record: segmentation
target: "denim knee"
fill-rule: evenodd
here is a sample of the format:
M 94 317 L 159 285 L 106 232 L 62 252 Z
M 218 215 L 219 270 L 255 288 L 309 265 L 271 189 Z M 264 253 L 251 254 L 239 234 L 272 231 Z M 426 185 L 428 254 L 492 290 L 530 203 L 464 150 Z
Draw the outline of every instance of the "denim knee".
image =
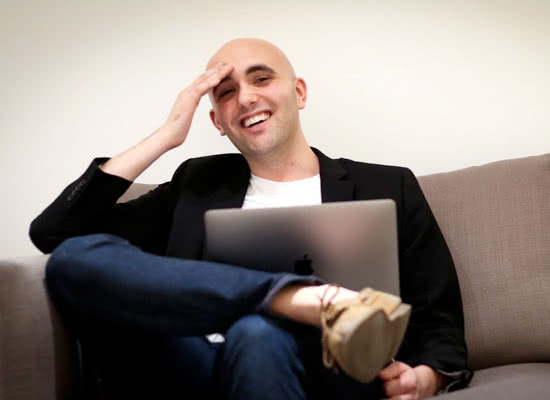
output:
M 244 317 L 235 322 L 226 333 L 224 351 L 225 367 L 235 368 L 242 367 L 242 371 L 249 375 L 259 374 L 265 377 L 264 373 L 277 369 L 279 371 L 296 368 L 299 363 L 297 356 L 298 346 L 293 335 L 282 327 L 280 321 L 260 314 L 253 314 Z
M 113 244 L 120 244 L 129 243 L 128 241 L 120 237 L 111 234 L 101 233 L 92 234 L 83 236 L 79 236 L 70 238 L 61 243 L 52 253 L 52 257 L 58 258 L 59 257 L 65 257 L 75 255 L 82 255 L 83 252 L 94 249 L 99 246 Z
M 61 243 L 52 253 L 48 260 L 46 267 L 46 282 L 53 276 L 64 276 L 64 273 L 75 269 L 76 268 L 71 268 L 74 262 L 81 259 L 83 253 L 96 245 L 119 239 L 124 240 L 108 234 L 92 234 L 94 235 L 81 236 L 70 238 Z
M 124 239 L 113 235 L 100 233 L 70 238 L 61 243 L 52 253 L 46 265 L 46 282 L 53 276 L 59 278 L 64 277 L 68 273 L 74 274 L 80 272 L 81 268 L 75 268 L 83 259 L 88 252 L 98 247 L 113 244 L 118 244 L 129 243 Z
M 306 372 L 298 355 L 298 345 L 292 333 L 284 328 L 282 322 L 270 317 L 258 314 L 253 314 L 244 317 L 235 322 L 227 332 L 225 343 L 221 357 L 218 362 L 219 370 L 218 379 L 221 391 L 229 399 L 275 399 L 286 398 L 301 399 L 305 397 L 303 389 L 303 380 Z
M 285 330 L 281 325 L 279 321 L 271 317 L 258 314 L 252 314 L 244 317 L 235 322 L 226 333 L 226 346 L 241 353 L 246 352 L 255 354 L 255 357 L 261 358 L 261 354 L 267 354 L 275 352 L 279 353 L 284 350 L 291 352 L 297 350 L 297 345 L 291 333 Z
M 87 255 L 92 250 L 100 246 L 118 243 L 127 243 L 125 240 L 116 236 L 107 234 L 91 234 L 93 235 L 82 236 L 71 238 L 66 240 L 53 251 L 46 264 L 45 280 L 48 292 L 57 307 L 61 306 L 60 302 L 66 303 L 71 300 L 71 292 L 82 284 L 88 281 L 92 278 L 93 274 L 90 269 L 95 264 L 85 262 Z

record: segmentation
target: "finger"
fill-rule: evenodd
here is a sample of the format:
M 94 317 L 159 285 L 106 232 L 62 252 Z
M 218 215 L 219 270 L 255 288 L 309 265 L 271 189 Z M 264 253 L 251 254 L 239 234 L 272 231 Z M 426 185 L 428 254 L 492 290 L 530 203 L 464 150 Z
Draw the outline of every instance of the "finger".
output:
M 231 73 L 233 66 L 225 64 L 215 69 L 215 71 L 203 77 L 203 79 L 197 82 L 195 86 L 199 92 L 201 96 L 207 93 L 211 89 L 218 85 L 221 81 L 223 79 Z
M 406 370 L 411 368 L 410 366 L 404 363 L 399 361 L 395 361 L 385 368 L 380 371 L 378 375 L 382 380 L 387 381 L 395 378 L 402 374 Z
M 420 395 L 420 381 L 418 376 L 415 370 L 410 368 L 404 372 L 397 378 L 391 380 L 384 383 L 384 390 L 388 396 L 405 395 L 412 395 L 417 399 Z
M 415 393 L 417 390 L 417 383 L 415 379 L 408 374 L 404 374 L 396 378 L 385 382 L 384 382 L 383 386 L 385 393 L 389 396 L 393 396 L 410 393 Z
M 171 113 L 182 108 L 197 107 L 202 96 L 208 92 L 213 87 L 219 84 L 219 82 L 233 70 L 233 66 L 231 65 L 220 63 L 215 67 L 208 70 L 202 74 L 190 85 L 179 93 L 176 101 L 173 106 Z
M 220 63 L 215 65 L 215 66 L 208 69 L 197 77 L 191 84 L 190 86 L 195 86 L 207 79 L 213 75 L 219 72 L 219 70 L 223 68 L 223 67 L 228 64 Z

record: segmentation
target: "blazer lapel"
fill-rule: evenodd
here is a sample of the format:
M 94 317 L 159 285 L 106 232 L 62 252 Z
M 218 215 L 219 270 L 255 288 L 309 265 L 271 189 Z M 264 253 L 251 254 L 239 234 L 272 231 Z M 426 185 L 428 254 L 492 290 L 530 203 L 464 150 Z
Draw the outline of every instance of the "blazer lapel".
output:
M 321 188 L 322 202 L 350 201 L 354 199 L 355 184 L 347 180 L 347 172 L 337 161 L 326 156 L 316 148 L 311 148 L 319 158 L 320 170 Z
M 211 196 L 212 200 L 205 208 L 209 209 L 216 208 L 241 208 L 243 204 L 248 187 L 250 178 L 250 170 L 247 164 L 243 157 L 240 163 L 236 164 L 232 169 L 228 175 L 228 178 L 217 189 Z
M 208 180 L 204 182 L 199 182 L 184 195 L 179 197 L 174 217 L 177 221 L 173 225 L 170 242 L 166 254 L 191 259 L 205 259 L 205 249 L 204 243 L 205 237 L 204 214 L 208 209 L 229 208 L 240 208 L 243 204 L 250 177 L 250 171 L 244 158 L 236 157 L 233 159 L 215 166 L 223 168 L 215 182 Z

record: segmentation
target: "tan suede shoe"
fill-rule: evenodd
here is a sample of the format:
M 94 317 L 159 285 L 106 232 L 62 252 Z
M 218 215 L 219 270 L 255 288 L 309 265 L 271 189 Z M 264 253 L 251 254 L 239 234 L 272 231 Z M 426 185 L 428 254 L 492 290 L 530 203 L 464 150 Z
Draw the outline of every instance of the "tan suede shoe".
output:
M 396 355 L 405 334 L 411 311 L 411 306 L 401 302 L 400 297 L 368 288 L 364 288 L 356 298 L 332 304 L 330 300 L 322 299 L 323 305 L 321 316 L 323 334 L 322 341 L 324 365 L 337 371 L 341 369 L 352 378 L 364 383 L 372 381 L 383 367 Z

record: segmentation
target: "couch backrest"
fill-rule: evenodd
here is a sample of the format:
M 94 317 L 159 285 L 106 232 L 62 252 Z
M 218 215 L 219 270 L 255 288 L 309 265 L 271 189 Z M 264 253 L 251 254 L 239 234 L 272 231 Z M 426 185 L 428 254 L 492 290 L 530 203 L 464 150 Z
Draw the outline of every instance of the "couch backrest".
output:
M 550 153 L 546 155 L 501 161 L 481 166 L 420 177 L 419 180 L 450 248 L 458 272 L 464 306 L 466 337 L 469 353 L 470 366 L 475 369 L 513 363 L 543 361 L 550 362 Z
M 455 263 L 460 283 L 464 307 L 466 335 L 470 366 L 476 369 L 512 363 L 541 361 L 550 362 L 550 153 L 546 155 L 507 160 L 450 172 L 419 177 L 419 181 L 447 241 Z M 126 201 L 154 188 L 157 185 L 133 184 L 119 201 Z
M 159 185 L 152 184 L 133 183 L 128 189 L 118 200 L 119 203 L 127 202 L 140 196 L 152 190 Z

